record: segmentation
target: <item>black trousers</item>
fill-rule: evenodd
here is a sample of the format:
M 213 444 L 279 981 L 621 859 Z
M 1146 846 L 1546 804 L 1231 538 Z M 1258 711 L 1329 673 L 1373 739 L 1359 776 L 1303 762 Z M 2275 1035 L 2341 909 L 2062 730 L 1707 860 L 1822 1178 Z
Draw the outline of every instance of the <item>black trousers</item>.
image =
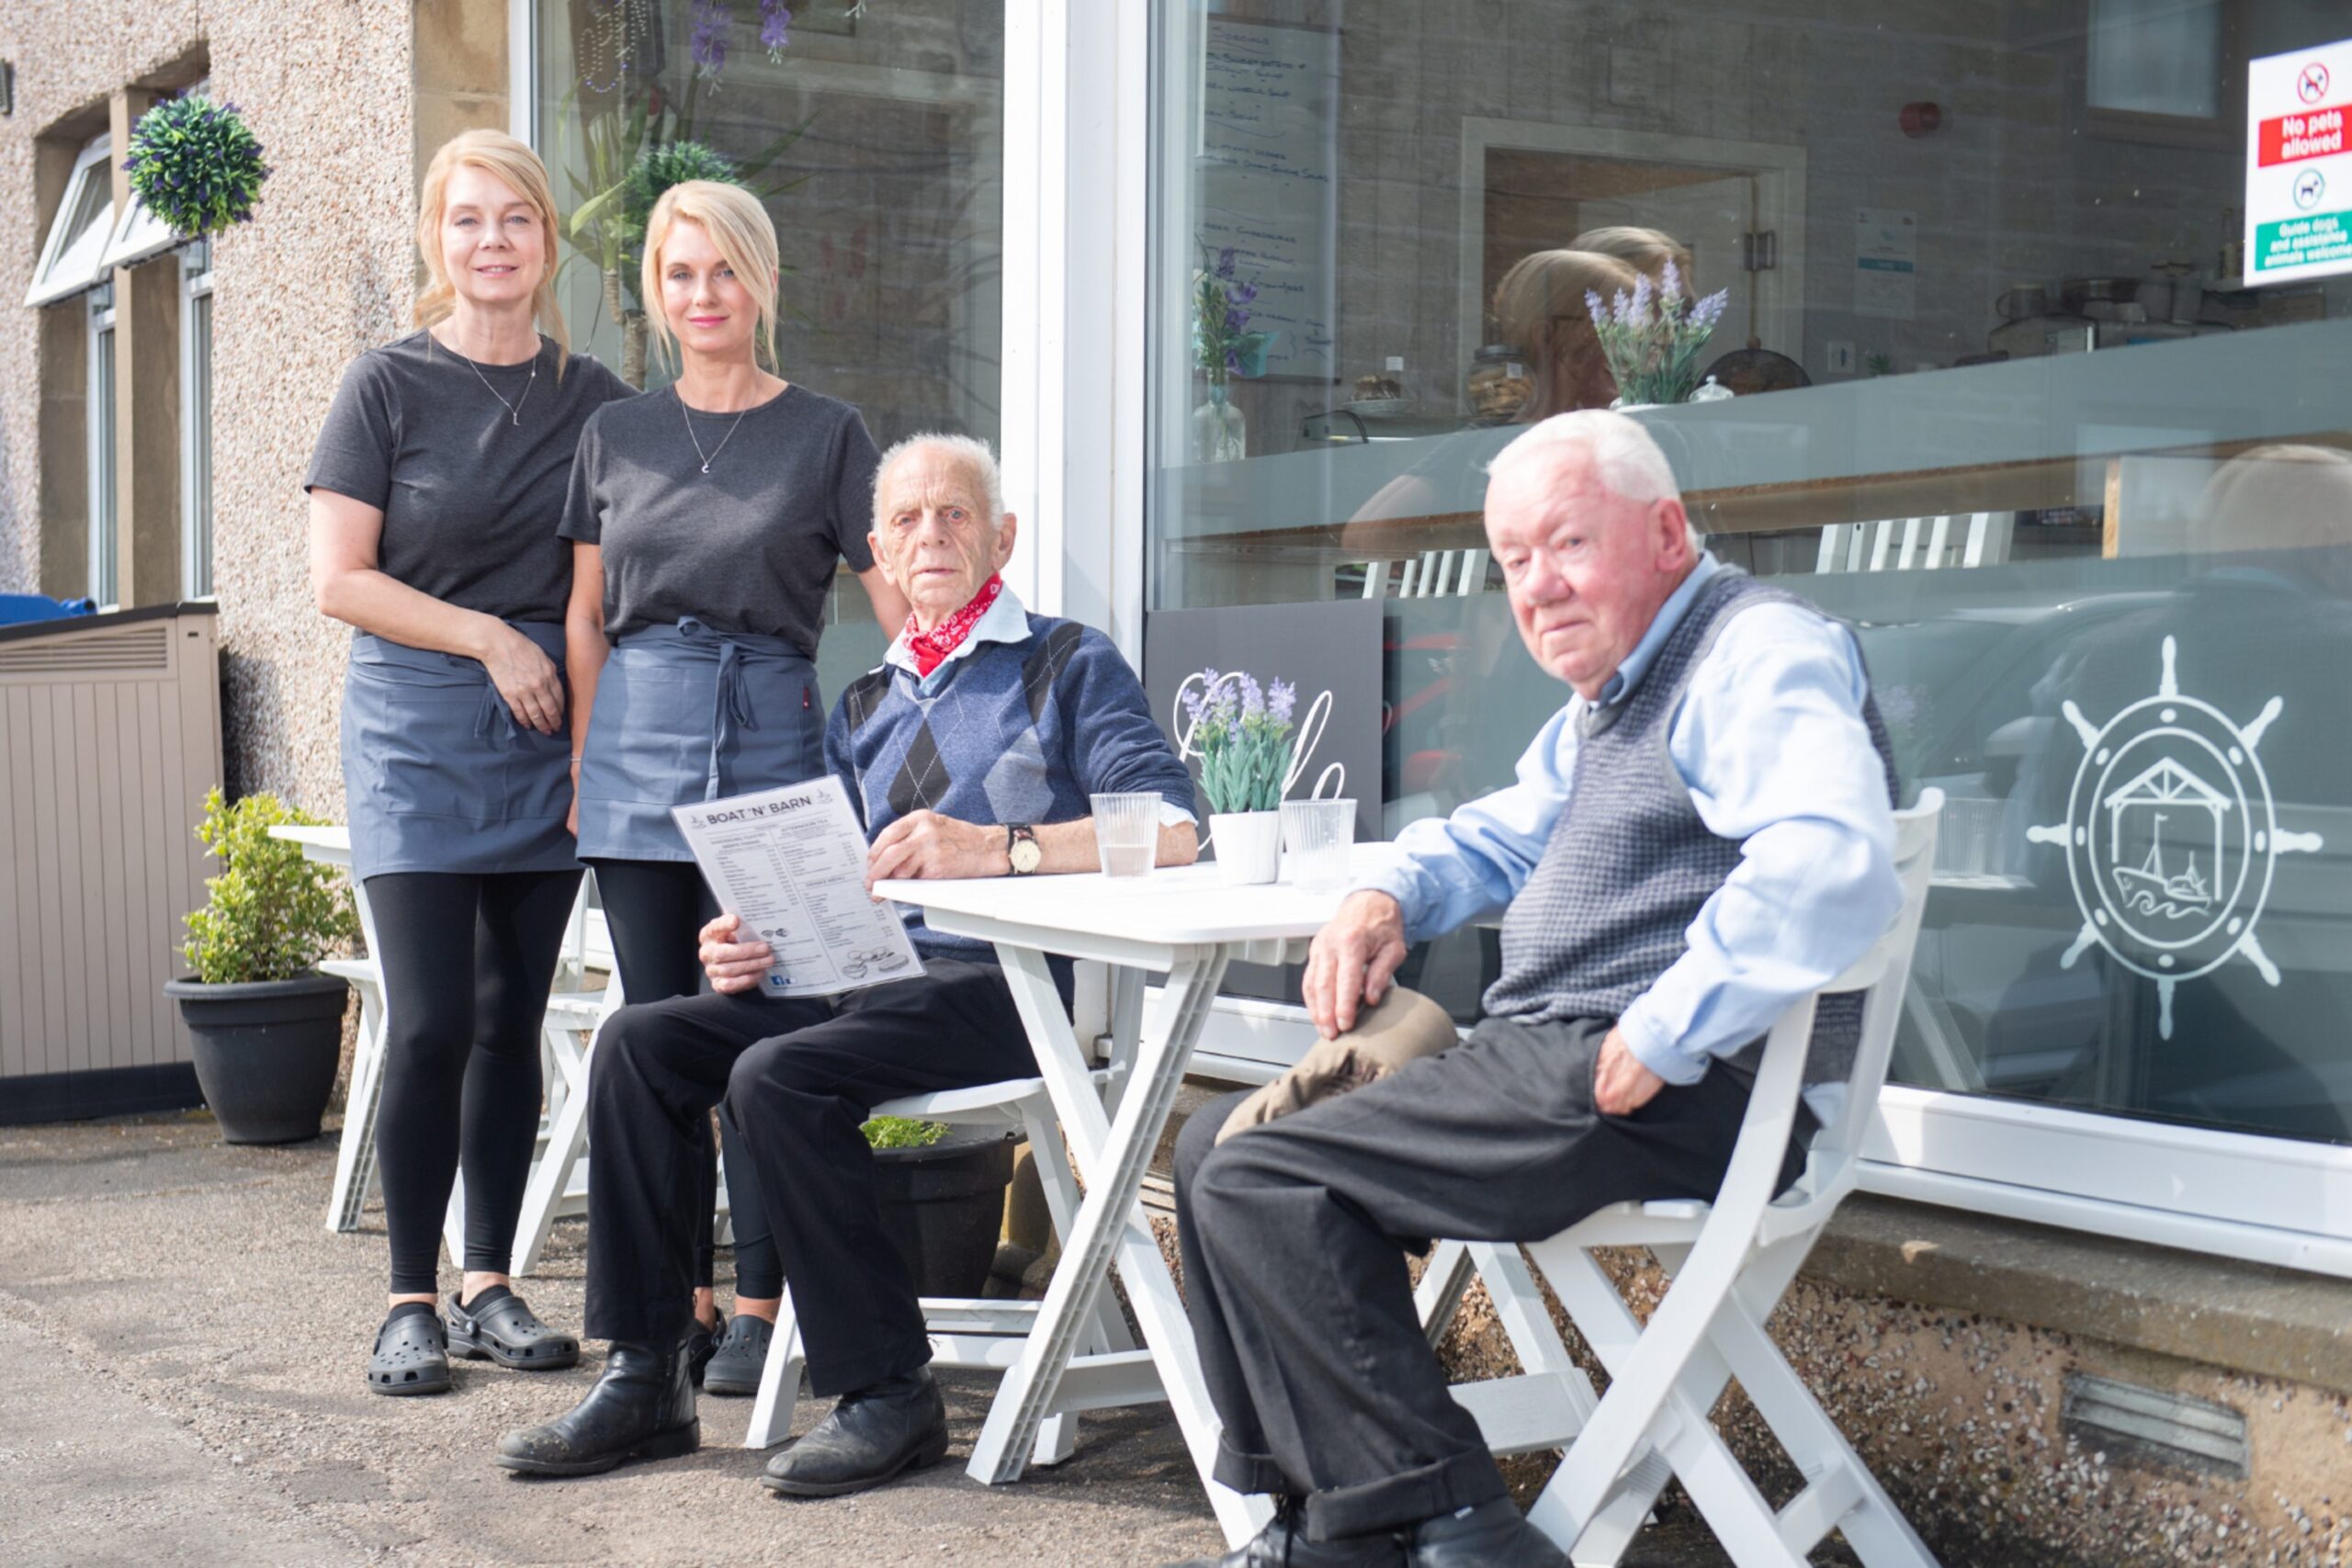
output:
M 579 884 L 576 871 L 497 874 L 390 873 L 367 879 L 387 1000 L 382 1091 L 375 1133 L 391 1254 L 390 1291 L 401 1295 L 435 1292 L 442 1222 L 457 1171 L 466 1177 L 465 1269 L 505 1273 L 526 1190 L 542 1104 L 541 1030 L 555 964 Z
M 702 1200 L 698 1130 L 721 1102 L 746 1134 L 749 1159 L 795 1301 L 813 1393 L 829 1397 L 923 1366 L 931 1353 L 913 1280 L 884 1233 L 863 1123 L 874 1104 L 899 1096 L 1035 1076 L 1034 1056 L 1001 971 L 993 965 L 928 957 L 924 976 L 819 1000 L 708 994 L 621 1009 L 606 1024 L 594 1058 L 588 1115 L 596 1171 L 592 1182 L 585 1330 L 595 1338 L 667 1344 L 684 1332 L 693 1286 L 687 1207 Z
M 1473 1418 L 1456 1403 L 1416 1316 L 1404 1254 L 1434 1237 L 1508 1242 L 1546 1238 L 1611 1202 L 1715 1195 L 1746 1110 L 1749 1082 L 1719 1066 L 1694 1087 L 1666 1089 L 1631 1117 L 1604 1116 L 1593 1107 L 1591 1077 L 1609 1021 L 1574 1021 L 1532 1027 L 1489 1019 L 1462 1045 L 1362 1089 L 1214 1145 L 1215 1135 L 1240 1095 L 1203 1108 L 1182 1131 L 1176 1153 L 1179 1222 L 1188 1308 L 1223 1433 L 1215 1476 L 1236 1490 L 1305 1497 L 1309 1535 L 1323 1540 L 1397 1527 L 1508 1495 Z M 1794 1180 L 1812 1125 L 1804 1118 L 1781 1179 Z
M 591 861 L 627 997 L 633 1002 L 651 1002 L 695 995 L 702 989 L 704 978 L 698 954 L 698 932 L 719 910 L 695 863 L 601 859 Z M 782 1269 L 753 1184 L 746 1174 L 729 1192 L 739 1296 L 768 1300 L 782 1294 Z M 718 1150 L 705 1134 L 704 1145 L 710 1149 L 709 1183 L 695 1221 L 695 1277 L 698 1286 L 711 1286 L 715 1273 L 715 1211 Z M 745 1144 L 721 1110 L 722 1135 L 729 1149 L 741 1151 Z

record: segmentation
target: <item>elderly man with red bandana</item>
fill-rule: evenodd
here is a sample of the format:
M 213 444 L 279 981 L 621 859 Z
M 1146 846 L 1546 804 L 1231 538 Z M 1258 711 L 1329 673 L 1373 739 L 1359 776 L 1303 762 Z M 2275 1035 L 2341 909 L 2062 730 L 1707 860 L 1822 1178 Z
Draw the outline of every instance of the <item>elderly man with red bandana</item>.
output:
M 771 954 L 724 915 L 700 933 L 710 993 L 620 1010 L 601 1032 L 590 1088 L 591 1186 L 586 1332 L 612 1341 L 603 1377 L 580 1405 L 548 1424 L 507 1434 L 494 1462 L 517 1473 L 578 1475 L 695 1449 L 699 1430 L 683 1343 L 691 1321 L 695 1133 L 723 1100 L 747 1147 L 729 1151 L 730 1174 L 758 1182 L 791 1288 L 813 1393 L 839 1401 L 814 1430 L 769 1462 L 762 1483 L 785 1496 L 831 1496 L 865 1489 L 944 1458 L 949 1439 L 914 1283 L 884 1235 L 862 1122 L 878 1101 L 1034 1075 L 1036 1068 L 1007 986 L 986 944 L 931 931 L 906 915 L 924 974 L 827 998 L 773 998 L 755 993 Z M 1136 676 L 1100 631 L 1026 611 L 1000 576 L 1017 533 L 987 446 L 964 436 L 916 436 L 882 456 L 876 484 L 873 554 L 914 610 L 882 665 L 848 686 L 827 724 L 825 757 L 860 814 L 870 841 L 866 879 L 1048 874 L 1097 867 L 1090 795 L 1151 791 L 1163 796 L 1159 863 L 1188 863 L 1196 852 L 1190 775 L 1152 718 Z

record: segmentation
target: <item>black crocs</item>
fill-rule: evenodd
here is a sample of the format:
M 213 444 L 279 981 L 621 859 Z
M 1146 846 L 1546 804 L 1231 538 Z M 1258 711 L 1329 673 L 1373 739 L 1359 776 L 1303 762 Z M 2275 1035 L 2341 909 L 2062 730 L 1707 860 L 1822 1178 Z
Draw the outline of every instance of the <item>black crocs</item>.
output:
M 366 1375 L 371 1393 L 394 1396 L 435 1393 L 447 1391 L 452 1382 L 443 1321 L 427 1307 L 416 1311 L 395 1310 L 379 1329 Z
M 454 1293 L 447 1302 L 448 1351 L 470 1359 L 488 1359 L 508 1368 L 532 1371 L 570 1369 L 579 1361 L 580 1347 L 576 1337 L 550 1329 L 537 1318 L 521 1298 L 503 1286 L 492 1286 L 469 1305 L 461 1305 Z
M 739 1314 L 732 1317 L 716 1345 L 702 1384 L 706 1392 L 714 1395 L 749 1397 L 758 1393 L 775 1330 L 774 1323 L 753 1315 Z

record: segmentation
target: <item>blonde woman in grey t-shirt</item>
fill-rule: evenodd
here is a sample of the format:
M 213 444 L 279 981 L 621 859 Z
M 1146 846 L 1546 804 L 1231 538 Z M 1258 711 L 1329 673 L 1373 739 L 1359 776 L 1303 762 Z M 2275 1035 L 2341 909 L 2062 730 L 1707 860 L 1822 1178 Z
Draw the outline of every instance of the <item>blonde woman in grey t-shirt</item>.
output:
M 896 630 L 909 612 L 867 550 L 876 449 L 855 409 L 775 375 L 778 245 L 760 202 L 740 186 L 698 181 L 675 185 L 657 201 L 648 224 L 640 289 L 652 327 L 680 370 L 673 386 L 601 409 L 584 430 L 561 526 L 575 558 L 567 633 L 580 856 L 594 869 L 627 997 L 634 1004 L 694 994 L 701 982 L 695 935 L 715 908 L 670 814 L 673 806 L 797 782 L 821 773 L 825 709 L 814 671 L 826 594 L 842 558 L 859 574 L 884 626 Z M 701 1205 L 695 1279 L 670 1282 L 695 1292 L 695 1360 L 707 1357 L 707 1392 L 755 1393 L 784 1285 L 781 1266 L 748 1181 L 729 1184 L 739 1272 L 734 1311 L 722 1330 L 711 1288 L 710 1204 Z M 591 1301 L 592 1332 L 602 1338 L 643 1339 L 632 1324 L 600 1324 Z
M 569 561 L 556 532 L 581 430 L 592 412 L 629 389 L 594 358 L 567 354 L 552 292 L 558 228 L 546 171 L 529 147 L 498 131 L 464 132 L 435 153 L 422 185 L 417 241 L 431 281 L 416 301 L 421 330 L 363 354 L 350 365 L 320 431 L 309 470 L 311 574 L 321 612 L 354 627 L 341 716 L 342 763 L 356 873 L 367 889 L 387 1002 L 376 1142 L 391 1258 L 389 1309 L 367 1372 L 371 1393 L 404 1396 L 448 1390 L 450 1351 L 533 1371 L 574 1364 L 578 1341 L 540 1324 L 509 1287 L 510 1254 L 534 1150 L 541 1106 L 540 1032 L 553 971 L 581 875 L 567 822 L 566 694 L 560 665 Z M 466 1199 L 462 1288 L 435 1312 L 442 1219 L 461 1168 Z

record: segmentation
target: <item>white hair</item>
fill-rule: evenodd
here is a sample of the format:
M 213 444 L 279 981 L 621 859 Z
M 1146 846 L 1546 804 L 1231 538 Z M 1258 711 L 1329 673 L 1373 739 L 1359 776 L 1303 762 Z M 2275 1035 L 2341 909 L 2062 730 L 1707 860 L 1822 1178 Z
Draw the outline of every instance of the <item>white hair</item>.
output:
M 1623 499 L 1643 503 L 1680 497 L 1666 456 L 1640 423 L 1620 412 L 1589 408 L 1553 415 L 1529 427 L 1503 447 L 1487 464 L 1489 479 L 1540 455 L 1573 450 L 1583 453 L 1590 461 L 1603 488 Z
M 1500 449 L 1486 467 L 1489 480 L 1516 466 L 1566 451 L 1580 452 L 1589 458 L 1603 489 L 1623 499 L 1644 504 L 1669 499 L 1680 502 L 1680 492 L 1665 453 L 1641 423 L 1613 410 L 1584 409 L 1552 415 L 1527 428 Z M 1686 521 L 1686 533 L 1694 552 L 1704 548 L 1703 537 L 1696 525 Z
M 1001 522 L 1005 513 L 1001 473 L 994 455 L 987 442 L 967 434 L 927 432 L 915 434 L 894 444 L 882 454 L 876 470 L 874 491 L 875 529 L 879 534 L 887 521 L 882 512 L 888 502 L 888 485 L 898 465 L 925 452 L 959 463 L 979 481 L 991 524 Z

